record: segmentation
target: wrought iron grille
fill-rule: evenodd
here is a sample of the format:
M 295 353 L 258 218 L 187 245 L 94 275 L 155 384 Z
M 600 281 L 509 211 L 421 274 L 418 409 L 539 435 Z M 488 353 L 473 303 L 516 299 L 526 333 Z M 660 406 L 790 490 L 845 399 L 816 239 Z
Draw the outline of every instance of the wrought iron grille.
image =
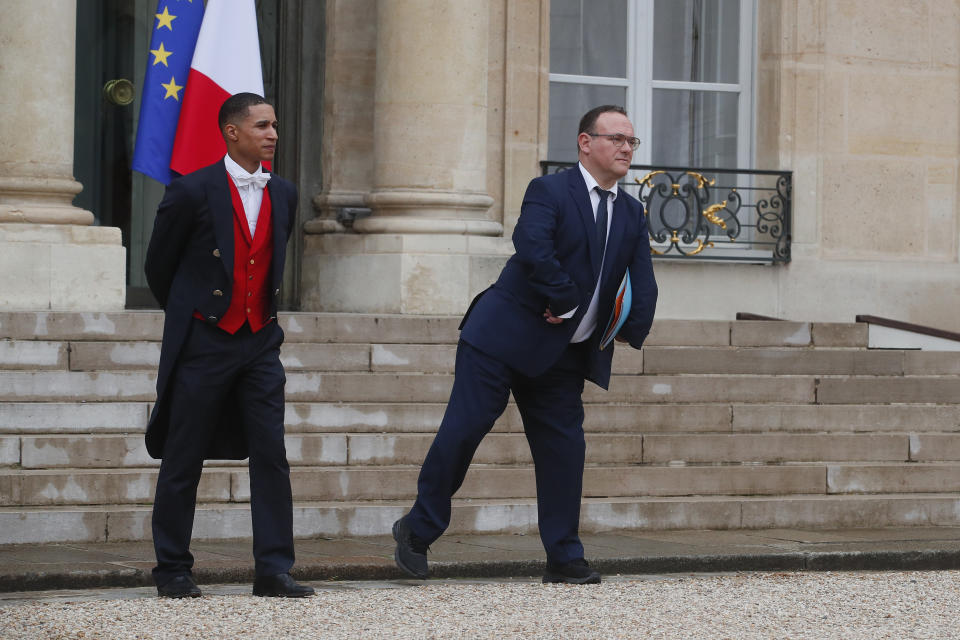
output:
M 790 261 L 792 171 L 672 167 L 645 165 L 632 165 L 631 170 L 619 186 L 639 199 L 644 205 L 654 257 L 661 259 L 688 259 L 734 261 L 760 263 L 785 263 Z M 546 161 L 541 163 L 544 174 L 574 167 L 575 163 Z

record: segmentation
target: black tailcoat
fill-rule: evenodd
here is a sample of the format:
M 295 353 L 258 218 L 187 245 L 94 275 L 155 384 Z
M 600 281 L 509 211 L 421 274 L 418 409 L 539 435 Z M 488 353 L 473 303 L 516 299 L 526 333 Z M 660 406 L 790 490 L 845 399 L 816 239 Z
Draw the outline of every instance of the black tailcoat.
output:
M 159 207 L 146 257 L 145 272 L 151 291 L 165 311 L 164 329 L 157 383 L 157 398 L 147 427 L 146 442 L 148 453 L 154 458 L 162 458 L 168 428 L 169 384 L 196 310 L 211 324 L 216 324 L 229 308 L 233 286 L 234 252 L 234 209 L 225 165 L 222 160 L 171 182 Z M 266 188 L 270 194 L 273 238 L 271 271 L 268 280 L 271 292 L 269 314 L 275 321 L 288 240 L 293 228 L 298 197 L 296 187 L 290 182 L 272 174 Z M 237 403 L 228 400 L 222 408 L 217 436 L 205 455 L 206 459 L 243 459 L 247 457 L 247 446 L 241 430 L 242 422 L 236 410 Z

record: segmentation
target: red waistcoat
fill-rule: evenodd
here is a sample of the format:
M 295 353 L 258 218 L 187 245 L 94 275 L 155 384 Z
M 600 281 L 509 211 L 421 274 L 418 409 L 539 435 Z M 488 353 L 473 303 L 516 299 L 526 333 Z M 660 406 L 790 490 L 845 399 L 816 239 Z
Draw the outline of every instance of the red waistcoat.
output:
M 233 282 L 230 306 L 216 326 L 233 335 L 246 321 L 254 333 L 269 323 L 270 296 L 269 279 L 272 260 L 272 207 L 268 189 L 264 188 L 262 201 L 256 226 L 255 235 L 251 238 L 248 224 L 239 192 L 232 179 L 228 176 L 234 211 L 234 255 Z

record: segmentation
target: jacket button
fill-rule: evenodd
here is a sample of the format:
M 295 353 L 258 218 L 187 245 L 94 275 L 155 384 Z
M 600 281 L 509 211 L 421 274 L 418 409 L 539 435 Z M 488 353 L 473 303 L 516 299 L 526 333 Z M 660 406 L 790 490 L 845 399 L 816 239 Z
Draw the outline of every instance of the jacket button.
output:
M 221 257 L 221 253 L 219 249 L 214 249 L 212 253 L 214 257 L 220 258 Z
M 218 319 L 216 316 L 209 316 L 207 319 L 208 322 L 212 324 L 213 324 L 217 323 Z
M 251 259 L 250 262 L 251 265 L 255 264 L 255 260 L 253 259 Z
M 216 289 L 212 292 L 214 296 L 223 296 L 223 294 L 222 290 Z
M 279 295 L 280 294 L 280 290 L 279 288 L 275 290 L 275 295 Z

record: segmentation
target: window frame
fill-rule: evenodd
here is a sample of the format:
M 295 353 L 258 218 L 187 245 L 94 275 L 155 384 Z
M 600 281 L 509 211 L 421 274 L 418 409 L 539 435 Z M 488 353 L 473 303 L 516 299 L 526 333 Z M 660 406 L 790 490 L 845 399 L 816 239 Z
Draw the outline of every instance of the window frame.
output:
M 634 156 L 634 164 L 653 164 L 651 143 L 653 130 L 652 115 L 653 90 L 659 89 L 733 93 L 738 93 L 737 166 L 728 168 L 748 168 L 753 166 L 755 156 L 756 122 L 756 100 L 755 89 L 757 37 L 757 0 L 740 0 L 738 83 L 717 83 L 653 80 L 654 0 L 627 0 L 627 43 L 626 78 L 571 74 L 549 73 L 549 83 L 606 86 L 626 89 L 626 108 L 635 126 L 635 134 L 642 141 Z

